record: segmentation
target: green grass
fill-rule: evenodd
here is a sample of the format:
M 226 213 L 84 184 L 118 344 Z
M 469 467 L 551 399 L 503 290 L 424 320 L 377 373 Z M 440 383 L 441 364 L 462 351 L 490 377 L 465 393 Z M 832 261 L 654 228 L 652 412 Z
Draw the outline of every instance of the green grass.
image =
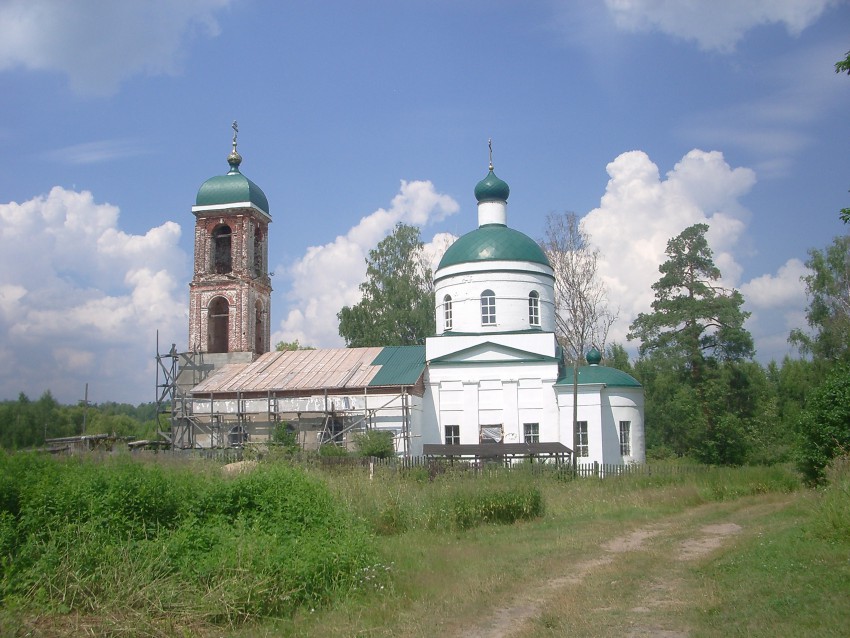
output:
M 836 471 L 830 489 L 801 491 L 799 479 L 787 468 L 713 468 L 691 474 L 660 472 L 651 476 L 569 480 L 543 473 L 494 471 L 484 478 L 458 474 L 399 473 L 378 467 L 370 481 L 367 468 L 297 469 L 284 462 L 262 463 L 252 473 L 226 478 L 214 464 L 135 463 L 126 458 L 102 462 L 62 461 L 19 455 L 0 457 L 1 635 L 292 636 L 460 636 L 471 620 L 488 616 L 517 596 L 602 555 L 604 541 L 643 527 L 664 529 L 643 549 L 590 569 L 579 588 L 548 591 L 546 606 L 529 619 L 520 635 L 608 635 L 628 633 L 649 581 L 659 572 L 672 579 L 681 601 L 650 613 L 657 627 L 686 627 L 692 636 L 751 635 L 840 635 L 850 623 L 848 607 L 848 532 L 847 470 Z M 739 522 L 744 531 L 722 551 L 693 562 L 675 561 L 678 544 L 699 533 L 701 526 L 726 519 Z

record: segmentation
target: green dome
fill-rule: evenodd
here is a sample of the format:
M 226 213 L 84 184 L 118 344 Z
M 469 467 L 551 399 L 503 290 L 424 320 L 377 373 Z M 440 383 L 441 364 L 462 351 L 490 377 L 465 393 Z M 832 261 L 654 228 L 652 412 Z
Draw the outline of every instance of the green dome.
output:
M 487 176 L 477 184 L 474 190 L 475 196 L 478 202 L 489 201 L 507 201 L 510 191 L 508 184 L 496 176 L 491 168 Z
M 500 224 L 487 224 L 462 236 L 449 247 L 441 260 L 437 270 L 450 266 L 463 263 L 486 261 L 519 261 L 536 263 L 551 267 L 544 252 L 536 242 L 524 234 Z
M 586 358 L 587 363 L 591 365 L 599 365 L 602 359 L 601 353 L 593 346 L 590 351 L 587 353 Z
M 227 174 L 213 177 L 204 182 L 197 193 L 196 206 L 210 206 L 249 202 L 267 214 L 269 210 L 268 200 L 262 190 L 254 183 L 239 172 L 239 167 L 242 157 L 237 153 L 232 153 L 228 158 L 231 169 Z

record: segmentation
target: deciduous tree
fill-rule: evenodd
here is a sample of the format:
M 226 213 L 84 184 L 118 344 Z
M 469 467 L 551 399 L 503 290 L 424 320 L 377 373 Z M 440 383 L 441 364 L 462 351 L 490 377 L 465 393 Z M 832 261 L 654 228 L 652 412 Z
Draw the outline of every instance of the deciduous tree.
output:
M 802 278 L 805 283 L 809 302 L 806 314 L 807 323 L 814 330 L 814 334 L 808 334 L 799 329 L 793 330 L 788 340 L 797 345 L 804 354 L 811 354 L 816 360 L 831 361 L 850 358 L 850 235 L 845 235 L 834 239 L 831 245 L 824 251 L 813 249 L 809 251 L 809 258 L 806 263 L 811 273 Z
M 836 365 L 826 379 L 824 383 L 814 390 L 808 398 L 806 407 L 801 416 L 799 424 L 801 439 L 798 451 L 798 466 L 808 480 L 814 482 L 822 482 L 826 465 L 837 455 L 850 452 L 850 365 L 846 364 Z
M 576 213 L 551 214 L 546 219 L 545 237 L 541 245 L 553 269 L 554 277 L 556 336 L 565 353 L 567 359 L 573 362 L 573 450 L 577 447 L 576 433 L 578 416 L 577 405 L 578 369 L 591 346 L 595 346 L 600 352 L 604 352 L 608 331 L 617 318 L 617 312 L 610 309 L 604 284 L 598 276 L 598 251 L 591 246 L 589 235 L 581 226 Z
M 392 234 L 380 242 L 376 248 L 370 251 L 367 261 L 367 279 L 360 286 L 363 299 L 352 307 L 346 306 L 338 313 L 339 333 L 345 340 L 347 347 L 355 347 L 422 344 L 427 336 L 433 335 L 435 331 L 434 298 L 431 271 L 422 258 L 423 245 L 418 227 L 398 223 Z
M 314 350 L 315 348 L 311 346 L 302 346 L 299 341 L 300 340 L 296 339 L 290 342 L 281 341 L 276 344 L 275 349 L 277 351 L 287 351 L 310 350 Z

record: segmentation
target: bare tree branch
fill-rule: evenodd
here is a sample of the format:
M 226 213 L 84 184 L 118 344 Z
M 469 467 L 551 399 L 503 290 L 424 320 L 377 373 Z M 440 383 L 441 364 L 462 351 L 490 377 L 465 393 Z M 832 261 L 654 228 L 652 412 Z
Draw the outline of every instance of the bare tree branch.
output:
M 609 309 L 606 289 L 598 274 L 598 250 L 591 247 L 589 234 L 581 228 L 579 219 L 575 213 L 550 214 L 546 218 L 545 237 L 541 245 L 553 268 L 555 279 L 556 334 L 571 361 L 580 362 L 590 347 L 595 346 L 600 352 L 604 352 L 609 330 L 618 317 L 618 310 Z

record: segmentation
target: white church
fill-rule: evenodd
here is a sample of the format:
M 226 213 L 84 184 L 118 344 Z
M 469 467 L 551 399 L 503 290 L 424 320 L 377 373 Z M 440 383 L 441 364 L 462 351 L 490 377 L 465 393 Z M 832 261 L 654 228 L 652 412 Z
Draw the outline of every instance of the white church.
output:
M 578 372 L 576 423 L 572 366 L 565 362 L 555 334 L 554 274 L 545 253 L 533 239 L 507 226 L 509 187 L 490 170 L 473 190 L 478 203 L 478 225 L 449 246 L 434 273 L 436 333 L 423 346 L 326 349 L 270 352 L 269 317 L 271 286 L 268 270 L 268 224 L 272 221 L 268 201 L 260 188 L 241 173 L 235 134 L 227 172 L 203 183 L 191 212 L 196 216 L 194 276 L 190 286 L 190 341 L 187 353 L 170 352 L 175 372 L 170 396 L 171 431 L 162 433 L 174 447 L 225 447 L 265 441 L 282 427 L 294 433 L 305 450 L 329 444 L 351 447 L 355 434 L 372 429 L 391 431 L 399 455 L 507 459 L 534 457 L 614 465 L 645 462 L 643 387 L 630 374 L 601 365 L 600 353 L 592 349 Z

